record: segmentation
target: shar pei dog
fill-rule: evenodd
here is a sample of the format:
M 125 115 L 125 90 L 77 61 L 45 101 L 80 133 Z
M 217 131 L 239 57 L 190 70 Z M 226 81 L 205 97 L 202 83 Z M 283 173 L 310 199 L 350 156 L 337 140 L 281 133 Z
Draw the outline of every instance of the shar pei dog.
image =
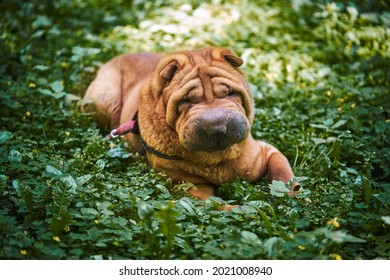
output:
M 102 66 L 95 79 L 88 88 L 84 100 L 92 100 L 96 120 L 101 127 L 117 128 L 110 135 L 123 134 L 123 130 L 133 132 L 125 134 L 125 139 L 133 144 L 136 149 L 145 156 L 149 165 L 156 170 L 164 172 L 175 182 L 192 182 L 196 187 L 188 191 L 191 196 L 203 199 L 213 196 L 215 187 L 238 178 L 254 183 L 265 175 L 271 180 L 287 182 L 294 177 L 287 158 L 273 146 L 252 137 L 250 129 L 254 118 L 254 102 L 247 81 L 240 67 L 244 61 L 230 50 L 221 48 L 208 48 L 198 50 L 180 51 L 165 56 L 154 54 L 129 54 L 116 57 Z

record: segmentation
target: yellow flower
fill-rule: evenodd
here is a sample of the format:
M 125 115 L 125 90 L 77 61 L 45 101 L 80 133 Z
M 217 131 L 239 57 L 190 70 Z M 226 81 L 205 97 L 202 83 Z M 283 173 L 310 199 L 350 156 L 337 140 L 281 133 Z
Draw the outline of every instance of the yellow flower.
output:
M 329 89 L 326 93 L 327 96 L 330 97 L 332 96 L 332 93 Z
M 299 248 L 297 249 L 303 250 L 301 251 L 305 250 L 305 247 L 300 245 L 296 246 Z
M 25 114 L 25 116 L 30 117 L 31 116 L 31 112 L 29 111 L 28 110 Z
M 23 255 L 27 255 L 27 251 L 25 250 L 20 250 L 20 253 Z
M 60 242 L 61 241 L 59 237 L 57 236 L 53 236 L 53 240 L 57 242 Z
M 334 253 L 332 254 L 331 254 L 328 256 L 335 260 L 343 260 L 341 256 L 339 254 Z
M 66 233 L 70 232 L 70 227 L 68 226 L 64 228 L 64 230 Z
M 65 132 L 66 136 L 70 136 L 70 133 L 71 132 L 67 131 Z
M 31 82 L 28 86 L 30 88 L 35 88 L 36 86 L 36 84 Z
M 115 147 L 115 144 L 114 143 L 110 143 L 109 146 L 111 149 Z
M 337 217 L 334 218 L 326 223 L 328 224 L 326 225 L 330 225 L 334 227 L 334 228 L 338 228 L 340 227 L 340 223 L 337 221 Z

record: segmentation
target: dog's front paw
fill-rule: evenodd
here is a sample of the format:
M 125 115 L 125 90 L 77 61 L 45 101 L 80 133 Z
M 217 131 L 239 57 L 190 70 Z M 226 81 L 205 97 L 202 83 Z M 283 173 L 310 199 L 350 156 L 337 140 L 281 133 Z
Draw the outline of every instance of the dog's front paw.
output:
M 231 210 L 237 209 L 241 209 L 241 206 L 239 205 L 231 205 L 227 204 L 227 205 L 222 206 L 218 209 L 220 210 L 233 211 Z

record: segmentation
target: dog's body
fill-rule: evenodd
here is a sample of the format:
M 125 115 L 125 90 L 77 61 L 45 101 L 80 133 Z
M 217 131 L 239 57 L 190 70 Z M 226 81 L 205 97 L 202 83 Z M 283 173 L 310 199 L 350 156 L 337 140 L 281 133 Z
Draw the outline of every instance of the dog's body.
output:
M 127 141 L 132 142 L 137 150 L 141 150 L 141 140 L 147 148 L 146 155 L 149 164 L 156 170 L 163 171 L 176 182 L 187 181 L 193 183 L 198 187 L 190 191 L 191 195 L 204 199 L 214 195 L 214 186 L 239 178 L 252 182 L 257 181 L 266 174 L 273 180 L 289 181 L 294 177 L 286 157 L 272 146 L 261 141 L 254 140 L 250 132 L 250 127 L 253 120 L 253 101 L 247 81 L 239 67 L 244 62 L 231 51 L 218 48 L 210 48 L 201 50 L 177 52 L 164 57 L 152 54 L 138 54 L 118 56 L 102 66 L 96 78 L 88 88 L 85 99 L 94 99 L 97 122 L 102 126 L 115 127 L 131 119 L 138 110 L 140 135 L 130 134 L 125 135 Z

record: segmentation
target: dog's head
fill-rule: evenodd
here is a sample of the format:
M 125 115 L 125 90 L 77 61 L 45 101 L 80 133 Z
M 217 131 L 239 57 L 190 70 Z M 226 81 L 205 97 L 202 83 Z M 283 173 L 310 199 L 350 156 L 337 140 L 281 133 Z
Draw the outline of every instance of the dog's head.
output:
M 159 100 L 158 105 L 164 107 L 165 121 L 178 135 L 180 143 L 189 151 L 215 152 L 224 150 L 244 140 L 250 132 L 250 126 L 253 120 L 253 101 L 247 81 L 239 67 L 243 64 L 243 60 L 237 56 L 230 50 L 218 48 L 211 48 L 202 50 L 178 52 L 168 56 L 161 60 L 156 69 L 154 88 L 154 98 Z

